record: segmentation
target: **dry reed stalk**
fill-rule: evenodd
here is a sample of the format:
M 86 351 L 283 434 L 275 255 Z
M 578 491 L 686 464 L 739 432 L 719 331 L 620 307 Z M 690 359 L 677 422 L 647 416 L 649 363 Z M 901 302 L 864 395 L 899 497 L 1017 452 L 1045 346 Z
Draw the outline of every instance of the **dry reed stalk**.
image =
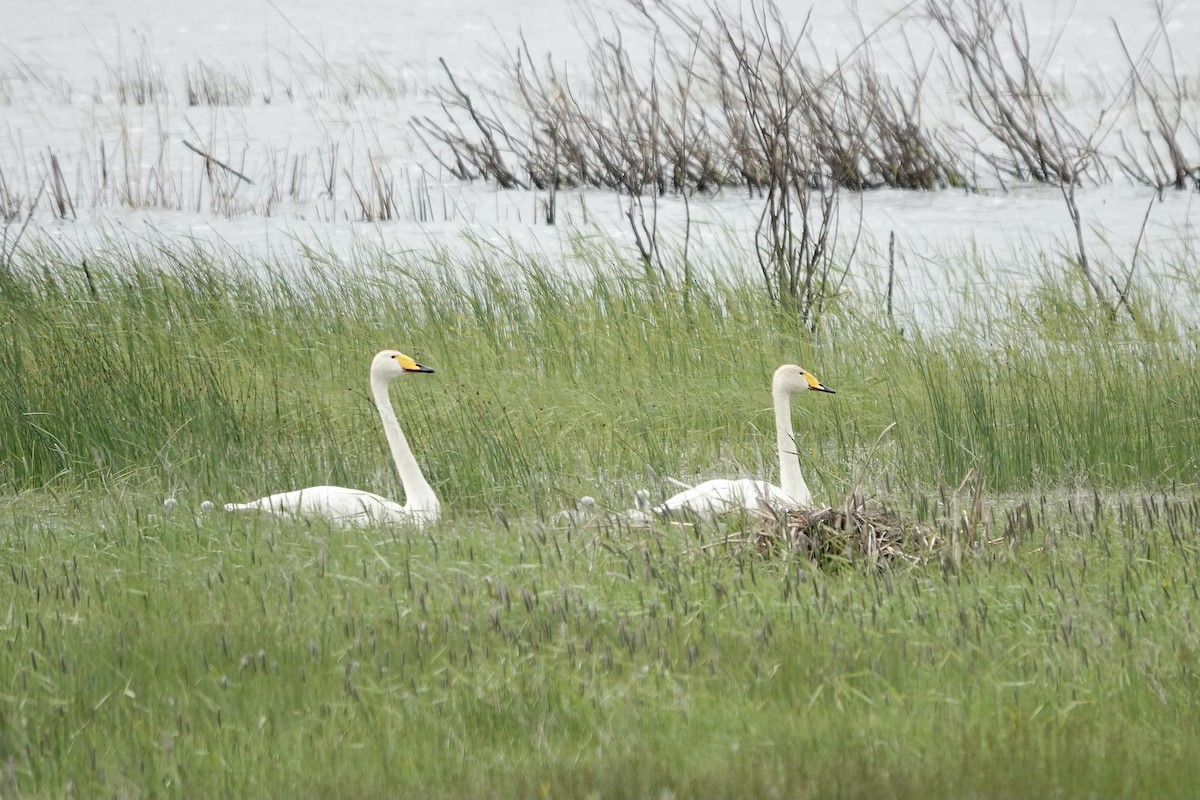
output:
M 56 154 L 49 152 L 50 180 L 53 193 L 54 204 L 58 214 L 59 219 L 67 220 L 67 214 L 69 209 L 72 218 L 77 218 L 72 200 Z
M 206 172 L 211 176 L 211 167 L 214 165 L 224 170 L 247 184 L 253 185 L 254 181 L 249 178 L 242 173 L 198 147 L 185 140 L 181 140 L 184 146 L 204 159 Z

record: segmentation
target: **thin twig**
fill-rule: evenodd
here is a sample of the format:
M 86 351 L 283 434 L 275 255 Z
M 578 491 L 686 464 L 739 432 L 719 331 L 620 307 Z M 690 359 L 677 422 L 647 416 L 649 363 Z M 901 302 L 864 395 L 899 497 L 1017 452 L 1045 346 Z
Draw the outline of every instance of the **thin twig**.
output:
M 251 185 L 255 183 L 243 174 L 217 159 L 210 154 L 195 146 L 186 140 L 182 140 L 185 147 L 204 158 L 208 162 L 214 164 L 240 179 Z

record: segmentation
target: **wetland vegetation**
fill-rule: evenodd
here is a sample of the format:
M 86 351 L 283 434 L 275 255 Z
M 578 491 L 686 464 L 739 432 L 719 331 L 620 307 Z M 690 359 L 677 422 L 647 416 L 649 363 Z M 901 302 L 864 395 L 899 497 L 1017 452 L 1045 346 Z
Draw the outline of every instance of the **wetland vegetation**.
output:
M 73 253 L 32 242 L 0 286 L 0 448 L 4 454 L 0 508 L 0 748 L 5 796 L 383 795 L 668 796 L 1187 796 L 1196 784 L 1197 522 L 1197 345 L 1195 328 L 1137 295 L 1114 317 L 1080 281 L 990 297 L 926 329 L 887 320 L 882 296 L 843 294 L 815 329 L 771 301 L 756 283 L 667 276 L 579 239 L 572 273 L 547 254 L 485 247 L 422 264 L 378 250 L 347 264 L 314 254 L 293 265 L 236 263 L 237 254 L 174 244 Z M 782 361 L 801 362 L 839 392 L 796 407 L 801 458 L 819 502 L 836 505 L 854 486 L 955 538 L 958 547 L 914 563 L 821 570 L 797 554 L 702 548 L 718 528 L 555 522 L 553 514 L 588 493 L 602 510 L 630 506 L 634 490 L 722 474 L 773 475 L 769 374 Z M 395 345 L 438 370 L 393 392 L 396 409 L 448 517 L 428 532 L 386 527 L 350 531 L 256 516 L 200 512 L 200 504 L 329 481 L 395 496 L 399 491 L 365 383 L 371 354 Z M 972 470 L 987 489 L 979 506 L 956 489 Z
M 111 56 L 91 88 L 57 74 L 52 51 L 0 68 L 0 105 L 14 108 L 0 162 L 0 797 L 813 797 L 1192 797 L 1200 779 L 1197 701 L 1200 403 L 1197 259 L 1189 199 L 1198 187 L 1195 70 L 1170 46 L 1171 9 L 1155 3 L 1141 43 L 1114 30 L 1105 70 L 1062 69 L 1058 39 L 1002 0 L 911 2 L 841 48 L 829 22 L 760 2 L 738 17 L 713 6 L 632 0 L 583 31 L 584 73 L 513 40 L 500 58 L 392 71 L 347 33 L 348 69 L 268 3 L 290 32 L 252 66 L 244 48 L 169 65 L 160 61 L 194 32 L 173 13 L 162 49 L 145 36 Z M 837 513 L 855 497 L 928 535 L 909 558 L 839 558 L 838 541 L 778 547 L 778 521 L 748 516 L 704 523 L 637 526 L 612 514 L 710 477 L 778 477 L 769 379 L 780 363 L 800 363 L 838 393 L 796 401 L 799 460 L 818 503 Z M 205 509 L 299 487 L 335 483 L 401 499 L 366 377 L 373 353 L 395 347 L 437 371 L 393 386 L 392 403 L 445 515 L 429 529 L 382 525 L 357 529 Z M 903 227 L 920 218 L 936 240 L 946 206 L 922 206 L 931 191 L 960 193 L 1012 251 L 942 249 Z M 1051 245 L 1024 240 L 1018 223 L 1049 208 L 1064 221 Z M 1092 218 L 1114 184 L 1137 188 L 1114 203 L 1131 239 Z M 437 4 L 434 29 L 467 40 Z M 547 6 L 542 34 L 563 41 Z M 352 246 L 321 245 L 350 230 Z

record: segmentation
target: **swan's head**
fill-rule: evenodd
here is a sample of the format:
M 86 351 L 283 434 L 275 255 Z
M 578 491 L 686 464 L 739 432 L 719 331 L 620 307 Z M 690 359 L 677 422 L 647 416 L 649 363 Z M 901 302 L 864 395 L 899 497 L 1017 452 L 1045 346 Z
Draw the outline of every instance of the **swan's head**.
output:
M 833 389 L 824 386 L 816 377 L 799 366 L 793 365 L 783 365 L 776 370 L 773 380 L 773 386 L 789 393 L 797 393 L 807 391 L 815 391 L 829 393 L 836 393 Z
M 385 350 L 376 354 L 372 362 L 371 373 L 390 380 L 401 375 L 409 373 L 431 373 L 435 370 L 420 364 L 410 357 L 396 350 Z

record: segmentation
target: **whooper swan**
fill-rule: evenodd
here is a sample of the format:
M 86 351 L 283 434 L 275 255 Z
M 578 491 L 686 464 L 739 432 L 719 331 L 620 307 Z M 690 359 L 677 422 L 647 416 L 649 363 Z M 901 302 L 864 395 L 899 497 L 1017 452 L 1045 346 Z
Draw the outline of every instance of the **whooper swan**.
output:
M 229 503 L 224 506 L 227 511 L 260 510 L 283 516 L 305 518 L 318 517 L 346 526 L 386 522 L 406 522 L 421 525 L 433 522 L 440 516 L 440 506 L 437 496 L 423 474 L 399 425 L 388 395 L 389 382 L 400 376 L 411 373 L 434 373 L 433 369 L 419 364 L 409 356 L 394 350 L 384 350 L 375 355 L 370 370 L 371 390 L 407 501 L 404 505 L 369 492 L 334 486 L 320 486 L 274 494 L 246 503 Z
M 797 365 L 783 365 L 774 372 L 772 390 L 776 427 L 776 439 L 780 465 L 780 487 L 757 479 L 717 479 L 708 481 L 674 495 L 651 510 L 658 515 L 689 515 L 705 517 L 739 509 L 745 510 L 807 508 L 813 505 L 812 494 L 801 473 L 791 419 L 791 395 L 808 391 L 836 393 L 824 385 L 814 376 Z

